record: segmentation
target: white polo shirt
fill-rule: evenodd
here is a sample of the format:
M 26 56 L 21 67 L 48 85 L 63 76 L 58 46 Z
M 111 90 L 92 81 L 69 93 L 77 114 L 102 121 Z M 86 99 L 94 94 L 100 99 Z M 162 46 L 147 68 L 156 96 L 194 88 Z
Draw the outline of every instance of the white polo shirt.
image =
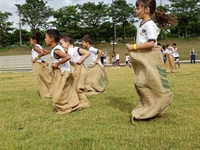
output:
M 142 44 L 152 40 L 156 42 L 154 44 L 156 47 L 157 43 L 157 39 L 160 32 L 160 29 L 158 28 L 153 20 L 149 20 L 144 23 L 145 24 L 140 25 L 137 31 L 136 44 Z

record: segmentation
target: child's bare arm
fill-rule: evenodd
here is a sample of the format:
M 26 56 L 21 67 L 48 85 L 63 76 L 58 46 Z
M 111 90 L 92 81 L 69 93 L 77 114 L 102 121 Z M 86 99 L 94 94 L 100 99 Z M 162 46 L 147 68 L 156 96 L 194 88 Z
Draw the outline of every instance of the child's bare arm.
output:
M 35 46 L 34 49 L 37 53 L 38 51 L 38 56 L 37 56 L 34 58 L 32 60 L 33 63 L 37 61 L 36 60 L 44 55 L 44 51 L 37 46 Z
M 70 58 L 68 54 L 64 53 L 63 52 L 59 50 L 55 50 L 54 53 L 55 56 L 58 57 L 63 58 L 61 60 L 56 63 L 54 63 L 51 65 L 55 68 L 57 68 L 59 65 L 64 63 L 68 61 L 69 59 L 70 61 Z
M 77 62 L 77 64 L 81 64 L 84 60 L 88 58 L 90 54 L 90 52 L 81 48 L 80 47 L 79 52 L 79 53 L 83 55 L 82 56 Z

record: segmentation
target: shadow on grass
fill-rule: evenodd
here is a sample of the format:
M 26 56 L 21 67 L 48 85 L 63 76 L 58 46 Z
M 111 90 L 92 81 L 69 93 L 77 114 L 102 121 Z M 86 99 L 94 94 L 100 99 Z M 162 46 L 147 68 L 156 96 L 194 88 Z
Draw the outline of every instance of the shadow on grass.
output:
M 108 97 L 109 103 L 108 105 L 112 107 L 117 108 L 123 112 L 128 112 L 129 114 L 132 110 L 134 106 L 133 107 L 133 103 L 130 103 L 128 98 L 126 97 L 116 97 L 110 96 Z

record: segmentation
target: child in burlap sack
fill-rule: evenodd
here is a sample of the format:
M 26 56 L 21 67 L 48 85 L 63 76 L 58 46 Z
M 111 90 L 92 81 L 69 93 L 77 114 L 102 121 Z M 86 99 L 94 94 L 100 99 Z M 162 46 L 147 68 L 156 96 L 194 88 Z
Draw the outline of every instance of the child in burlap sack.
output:
M 59 31 L 55 29 L 51 29 L 46 31 L 45 38 L 46 45 L 50 46 L 52 48 L 51 52 L 52 62 L 53 60 L 52 67 L 52 99 L 53 99 L 52 103 L 53 107 L 57 110 L 57 114 L 67 114 L 73 111 L 82 109 L 82 105 L 80 103 L 78 96 L 76 92 L 73 88 L 71 84 L 73 81 L 72 75 L 70 71 L 70 62 L 69 64 L 70 57 L 69 55 L 65 53 L 64 49 L 58 44 L 60 37 Z
M 42 56 L 49 54 L 50 53 L 39 44 L 40 42 L 41 33 L 39 32 L 38 32 L 34 34 L 30 37 L 30 43 L 32 46 L 32 55 L 31 60 L 33 64 L 33 70 L 35 81 L 38 87 L 40 95 L 43 98 L 51 98 L 52 96 L 51 75 L 50 77 L 49 72 L 49 64 L 43 60 Z
M 73 79 L 72 87 L 74 88 L 78 95 L 80 103 L 81 103 L 83 108 L 89 107 L 90 105 L 90 103 L 87 98 L 84 91 L 85 89 L 85 82 L 88 72 L 85 66 L 84 65 L 84 60 L 88 58 L 90 54 L 90 52 L 79 47 L 73 45 L 73 37 L 69 34 L 65 34 L 61 36 L 60 41 L 61 46 L 63 47 L 65 51 L 70 57 L 71 71 L 72 71 Z
M 103 93 L 106 91 L 106 87 L 108 83 L 108 80 L 106 72 L 104 67 L 100 60 L 101 54 L 102 56 L 102 51 L 98 49 L 93 47 L 92 45 L 92 41 L 90 36 L 89 35 L 85 35 L 82 39 L 82 43 L 83 47 L 87 48 L 89 50 L 90 54 L 89 58 L 90 60 L 91 65 L 89 69 L 88 70 L 88 76 L 86 80 L 86 91 L 85 91 L 87 95 L 94 95 L 98 94 Z
M 137 120 L 146 119 L 158 116 L 162 116 L 167 108 L 170 104 L 173 98 L 173 95 L 168 81 L 166 72 L 162 57 L 161 51 L 161 47 L 157 45 L 157 38 L 159 34 L 160 30 L 156 25 L 152 19 L 151 21 L 151 15 L 155 14 L 155 20 L 161 28 L 167 28 L 168 25 L 174 26 L 178 23 L 175 15 L 171 14 L 167 14 L 163 11 L 156 11 L 156 0 L 136 0 L 136 14 L 138 18 L 142 20 L 138 29 L 137 32 L 136 44 L 132 45 L 130 44 L 126 44 L 129 54 L 131 58 L 130 60 L 133 67 L 135 73 L 134 84 L 139 97 L 139 102 L 138 106 L 133 109 L 131 115 L 132 113 L 132 120 Z

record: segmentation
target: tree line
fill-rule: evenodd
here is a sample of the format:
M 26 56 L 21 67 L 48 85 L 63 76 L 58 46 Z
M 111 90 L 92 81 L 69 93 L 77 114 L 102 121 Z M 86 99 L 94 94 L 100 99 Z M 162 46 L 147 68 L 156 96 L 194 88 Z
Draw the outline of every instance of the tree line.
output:
M 72 34 L 75 39 L 79 39 L 86 34 L 90 34 L 95 41 L 109 41 L 113 39 L 120 39 L 121 41 L 134 40 L 136 33 L 136 28 L 134 24 L 138 21 L 135 14 L 135 7 L 133 4 L 129 4 L 124 0 L 114 0 L 112 4 L 105 4 L 103 1 L 96 4 L 93 2 L 88 2 L 81 5 L 79 4 L 70 6 L 66 6 L 55 10 L 47 5 L 48 3 L 42 0 L 27 0 L 23 5 L 15 4 L 17 8 L 17 15 L 21 18 L 21 22 L 20 22 L 22 26 L 27 25 L 30 27 L 30 31 L 23 30 L 15 28 L 11 28 L 13 23 L 8 20 L 9 16 L 12 15 L 10 12 L 4 12 L 0 11 L 0 46 L 6 46 L 14 44 L 19 45 L 20 38 L 19 35 L 21 35 L 21 39 L 24 44 L 28 44 L 30 35 L 38 31 L 44 33 L 48 29 L 53 28 L 57 28 L 61 33 L 68 33 Z M 171 37 L 180 37 L 195 36 L 200 33 L 200 0 L 169 0 L 170 5 L 158 6 L 157 9 L 161 9 L 168 13 L 172 13 L 177 15 L 179 23 L 176 27 L 170 27 L 166 30 L 163 29 L 161 33 L 162 33 L 160 38 Z

